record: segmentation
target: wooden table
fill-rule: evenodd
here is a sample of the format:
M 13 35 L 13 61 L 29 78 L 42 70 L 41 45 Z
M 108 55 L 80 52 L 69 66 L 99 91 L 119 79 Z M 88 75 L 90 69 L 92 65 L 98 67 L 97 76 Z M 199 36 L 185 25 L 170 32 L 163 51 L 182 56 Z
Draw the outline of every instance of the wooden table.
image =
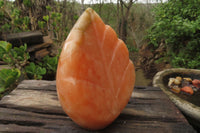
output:
M 14 133 L 19 132 L 30 133 L 28 132 L 45 133 L 86 133 L 90 132 L 98 133 L 102 132 L 103 133 L 162 133 L 160 132 L 169 133 L 192 133 L 196 131 L 189 125 L 187 121 L 181 113 L 162 91 L 158 88 L 152 87 L 135 87 L 132 97 L 126 107 L 120 115 L 111 125 L 104 129 L 99 131 L 89 131 L 81 128 L 72 121 L 63 111 L 61 107 L 57 98 L 56 89 L 56 85 L 55 81 L 44 81 L 28 80 L 24 80 L 17 88 L 8 95 L 3 98 L 0 102 L 0 132 L 12 132 Z

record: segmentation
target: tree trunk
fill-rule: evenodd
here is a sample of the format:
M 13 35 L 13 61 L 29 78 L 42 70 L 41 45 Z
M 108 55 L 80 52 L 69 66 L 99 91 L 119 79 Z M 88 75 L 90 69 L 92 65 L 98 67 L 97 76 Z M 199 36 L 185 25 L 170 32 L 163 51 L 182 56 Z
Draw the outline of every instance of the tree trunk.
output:
M 122 0 L 120 0 L 120 7 L 118 7 L 122 10 L 118 10 L 122 12 L 120 13 L 118 18 L 119 24 L 119 31 L 118 29 L 119 33 L 119 37 L 125 42 L 126 42 L 127 36 L 127 32 L 128 28 L 127 30 L 128 23 L 128 19 L 130 12 L 130 10 L 132 6 L 135 1 L 131 0 L 129 2 L 126 6 L 125 2 Z
M 98 11 L 100 17 L 102 13 L 102 9 L 104 2 L 104 0 L 99 0 L 100 3 L 98 4 L 99 6 L 99 13 Z
M 66 0 L 63 1 L 63 5 L 62 18 L 62 29 L 60 29 L 60 32 L 62 32 L 62 40 L 66 38 L 64 38 L 65 34 L 64 36 L 66 27 L 67 26 L 66 21 L 66 11 L 67 5 Z
M 82 12 L 84 12 L 85 8 L 84 4 L 84 0 L 81 0 L 81 6 L 82 10 L 81 8 Z
M 120 10 L 119 4 L 119 0 L 117 0 L 117 17 L 118 31 L 117 32 L 120 37 L 120 16 L 119 11 L 120 13 L 119 9 Z

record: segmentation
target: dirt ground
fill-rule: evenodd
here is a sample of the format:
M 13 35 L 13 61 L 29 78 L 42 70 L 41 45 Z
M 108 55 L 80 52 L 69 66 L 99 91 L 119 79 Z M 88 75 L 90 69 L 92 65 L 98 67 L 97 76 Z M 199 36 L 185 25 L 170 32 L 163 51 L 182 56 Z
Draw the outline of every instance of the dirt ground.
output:
M 164 55 L 165 50 L 166 50 L 163 44 L 160 45 L 156 50 L 152 51 L 147 44 L 144 44 L 139 50 L 138 52 L 130 52 L 129 54 L 130 58 L 133 62 L 135 67 L 136 73 L 136 81 L 135 85 L 140 86 L 152 86 L 153 77 L 154 77 L 156 73 L 165 69 L 171 68 L 170 64 L 169 63 L 165 61 L 161 61 L 156 63 L 156 61 L 163 57 Z

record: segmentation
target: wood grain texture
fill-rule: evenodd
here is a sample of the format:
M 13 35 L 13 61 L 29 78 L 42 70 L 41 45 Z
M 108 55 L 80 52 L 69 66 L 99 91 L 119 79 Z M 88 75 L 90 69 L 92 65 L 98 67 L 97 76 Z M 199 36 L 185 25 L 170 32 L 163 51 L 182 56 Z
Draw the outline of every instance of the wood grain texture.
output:
M 10 132 L 17 133 L 15 132 L 34 133 L 40 132 L 43 133 L 67 133 L 65 132 L 74 133 L 102 133 L 121 133 L 119 132 L 128 133 L 152 133 L 150 132 L 158 133 L 162 132 L 167 133 L 192 133 L 196 131 L 190 126 L 182 114 L 168 98 L 159 88 L 151 87 L 135 87 L 132 97 L 126 107 L 115 121 L 105 129 L 98 131 L 89 131 L 81 128 L 72 121 L 63 111 L 58 100 L 56 92 L 56 81 L 46 81 L 24 80 L 17 88 L 8 95 L 3 98 L 0 102 L 0 132 Z
M 38 44 L 32 45 L 27 48 L 27 52 L 32 52 L 37 51 L 41 49 L 51 47 L 49 46 L 53 45 L 53 40 L 49 37 L 51 36 L 43 36 L 43 41 L 45 42 Z
M 29 46 L 35 44 L 39 44 L 43 43 L 43 36 L 41 32 L 39 31 L 29 31 L 27 32 L 14 33 L 8 34 L 3 34 L 2 37 L 3 40 L 6 41 L 10 42 L 12 45 L 16 47 L 16 46 L 20 46 L 25 44 L 25 43 Z

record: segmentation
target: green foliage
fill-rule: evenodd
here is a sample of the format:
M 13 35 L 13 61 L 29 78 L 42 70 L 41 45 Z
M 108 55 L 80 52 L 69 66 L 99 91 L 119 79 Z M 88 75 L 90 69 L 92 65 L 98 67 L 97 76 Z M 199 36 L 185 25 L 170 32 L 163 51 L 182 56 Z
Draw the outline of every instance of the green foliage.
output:
M 51 6 L 47 5 L 49 6 L 46 6 L 46 8 L 49 12 L 50 11 L 52 10 Z
M 116 32 L 118 30 L 117 19 L 117 6 L 115 4 L 111 3 L 106 3 L 108 4 L 102 4 L 104 5 L 99 4 L 95 4 L 91 5 L 92 9 L 94 9 L 100 16 L 105 23 L 110 25 L 111 27 L 115 29 Z M 101 11 L 100 9 L 101 7 Z
M 47 22 L 49 21 L 49 16 L 47 15 L 42 17 L 44 18 L 43 19 Z
M 74 20 L 78 20 L 79 16 L 78 15 L 74 15 Z
M 28 31 L 28 27 L 30 22 L 30 18 L 27 16 L 26 16 L 21 19 L 22 23 L 22 30 L 24 31 Z
M 0 30 L 5 32 L 10 30 L 11 26 L 12 25 L 5 23 L 7 24 L 2 25 L 0 28 Z
M 58 61 L 58 56 L 53 57 L 45 56 L 43 59 L 43 65 L 42 66 L 47 69 L 47 73 L 50 74 L 55 74 L 57 69 Z
M 9 33 L 11 32 L 15 32 L 28 31 L 29 29 L 30 22 L 30 18 L 27 16 L 22 16 L 23 12 L 22 14 L 21 10 L 15 7 L 12 2 L 8 2 L 8 0 L 5 5 L 3 1 L 0 1 L 0 31 L 3 32 Z M 28 5 L 28 1 L 30 1 L 31 0 L 24 0 L 23 2 L 27 3 Z
M 46 73 L 46 69 L 39 66 L 40 65 L 34 65 L 36 64 L 32 62 L 27 66 L 26 65 L 25 70 L 29 78 L 34 79 L 40 79 L 38 80 L 42 79 L 42 75 L 45 75 Z
M 12 48 L 12 45 L 9 43 L 4 41 L 0 41 L 0 58 L 10 66 L 13 68 L 18 68 L 24 76 L 30 79 L 42 79 L 45 74 L 55 75 L 56 73 L 57 68 L 58 60 L 59 55 L 58 55 L 54 57 L 45 56 L 43 59 L 43 62 L 41 63 L 36 64 L 32 62 L 29 63 L 28 59 L 30 58 L 29 54 L 30 53 L 26 52 L 27 48 L 27 45 Z
M 0 49 L 2 52 L 1 54 L 0 52 L 1 57 L 2 57 L 4 53 L 9 52 L 12 47 L 12 44 L 9 43 L 5 41 L 0 41 Z
M 155 9 L 155 22 L 152 27 L 148 30 L 148 34 L 147 38 L 150 40 L 150 44 L 152 44 L 155 48 L 159 46 L 159 45 L 163 40 L 168 49 L 167 54 L 171 57 L 170 60 L 169 60 L 174 67 L 197 68 L 200 68 L 200 60 L 199 56 L 200 50 L 199 43 L 200 45 L 200 18 L 199 13 L 200 15 L 200 9 L 199 7 L 200 1 L 192 0 L 169 0 L 168 2 L 158 5 Z
M 44 21 L 38 21 L 38 24 L 39 28 L 44 29 L 46 25 L 46 22 Z
M 23 0 L 23 4 L 28 7 L 31 7 L 32 3 L 31 0 Z
M 3 7 L 4 3 L 4 1 L 2 0 L 0 0 L 0 8 Z
M 20 77 L 21 73 L 19 69 L 4 69 L 0 70 L 0 93 L 4 91 L 9 87 L 16 82 L 19 77 Z
M 12 48 L 12 44 L 9 43 L 4 41 L 0 41 L 0 56 L 1 54 L 0 59 L 1 59 L 5 62 L 9 64 L 8 65 L 14 68 L 19 68 L 17 69 L 22 70 L 24 65 L 26 65 L 28 60 L 30 57 L 28 52 L 26 52 L 27 47 L 26 43 L 24 46 L 16 47 Z
M 127 47 L 129 52 L 138 52 L 138 49 L 133 46 L 128 44 Z
M 55 40 L 58 41 L 65 39 L 67 35 L 68 29 L 67 27 L 63 27 L 64 24 L 60 22 L 62 22 L 62 20 L 63 14 L 59 12 L 53 10 L 51 6 L 46 6 L 47 11 L 49 11 L 48 14 L 48 15 L 43 16 L 43 20 L 42 21 L 38 21 L 38 25 L 40 29 L 41 27 L 42 32 L 47 32 L 47 30 L 49 31 L 53 31 L 53 32 L 55 36 Z M 74 19 L 77 18 L 79 18 L 75 15 L 74 14 Z
M 62 40 L 66 37 L 63 38 L 60 32 L 62 29 L 65 33 L 67 31 L 63 30 L 63 26 L 62 28 L 63 24 L 61 23 L 59 22 L 61 22 L 62 14 L 58 12 L 50 12 L 50 14 L 52 22 L 51 24 L 53 32 L 55 33 L 57 40 L 62 39 Z

